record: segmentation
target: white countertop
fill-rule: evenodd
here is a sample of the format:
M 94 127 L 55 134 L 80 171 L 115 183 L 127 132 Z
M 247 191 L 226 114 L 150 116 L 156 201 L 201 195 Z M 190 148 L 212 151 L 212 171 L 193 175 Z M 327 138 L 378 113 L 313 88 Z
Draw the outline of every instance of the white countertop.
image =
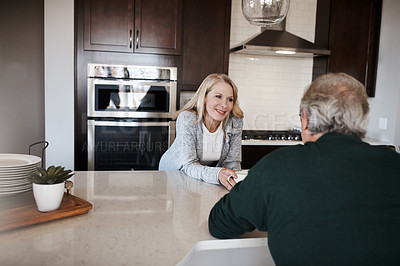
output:
M 248 139 L 246 140 L 242 140 L 242 145 L 247 146 L 253 146 L 251 145 L 258 146 L 256 145 L 265 146 L 288 146 L 302 144 L 304 143 L 302 141 L 274 140 L 258 140 Z M 363 141 L 373 145 L 382 145 L 393 146 L 393 144 L 388 143 L 380 141 L 367 138 L 363 139 Z
M 242 140 L 242 145 L 247 146 L 288 146 L 302 144 L 304 143 L 301 141 L 275 140 L 258 140 L 248 139 L 246 140 Z
M 191 178 L 179 171 L 92 172 L 75 172 L 73 194 L 92 203 L 94 208 L 86 214 L 60 220 L 0 233 L 0 265 L 175 265 L 189 252 L 195 243 L 205 240 L 216 240 L 209 233 L 207 224 L 209 212 L 212 207 L 227 191 L 224 187 L 205 183 Z M 266 233 L 254 232 L 243 237 L 265 237 Z

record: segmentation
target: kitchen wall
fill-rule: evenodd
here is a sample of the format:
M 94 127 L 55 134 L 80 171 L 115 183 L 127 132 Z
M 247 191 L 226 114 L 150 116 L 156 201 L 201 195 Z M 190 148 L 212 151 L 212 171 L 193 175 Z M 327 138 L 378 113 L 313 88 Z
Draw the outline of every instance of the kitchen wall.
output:
M 73 0 L 24 0 L 22 1 L 7 1 L 2 4 L 0 18 L 1 35 L 0 44 L 0 89 L 1 93 L 0 102 L 0 153 L 18 153 L 27 154 L 29 145 L 38 141 L 47 140 L 50 144 L 46 151 L 46 157 L 45 161 L 47 166 L 54 164 L 73 169 L 74 165 L 74 121 L 73 117 L 74 109 L 74 27 L 74 19 Z M 41 156 L 41 145 L 32 148 L 32 154 Z
M 245 114 L 244 129 L 259 130 L 285 130 L 300 126 L 298 106 L 305 87 L 311 82 L 313 63 L 312 58 L 302 58 L 275 56 L 255 56 L 230 54 L 229 75 L 239 88 L 239 102 Z M 291 0 L 286 22 L 286 30 L 309 41 L 314 42 L 314 37 L 316 10 L 316 0 Z M 250 24 L 243 16 L 241 9 L 241 0 L 232 0 L 231 35 L 230 47 L 233 47 L 254 36 L 261 32 L 261 28 Z
M 68 169 L 74 169 L 74 64 L 75 59 L 74 50 L 74 0 L 44 0 L 45 12 L 44 11 L 45 21 L 44 27 L 45 31 L 45 136 L 50 145 L 47 150 L 46 160 L 47 165 L 60 165 L 64 166 Z
M 43 46 L 43 0 L 25 0 L 23 1 L 3 1 L 0 10 L 0 103 L 0 153 L 11 153 L 28 154 L 28 148 L 30 144 L 44 139 L 44 100 L 43 55 L 44 51 Z M 41 156 L 41 150 L 43 146 L 36 146 L 32 148 L 32 154 Z

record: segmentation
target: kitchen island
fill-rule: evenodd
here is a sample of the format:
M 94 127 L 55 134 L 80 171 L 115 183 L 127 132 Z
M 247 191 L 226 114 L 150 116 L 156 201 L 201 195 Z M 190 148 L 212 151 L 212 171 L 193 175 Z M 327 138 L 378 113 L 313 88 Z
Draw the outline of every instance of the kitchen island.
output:
M 85 172 L 75 172 L 73 194 L 93 204 L 93 208 L 89 213 L 69 218 L 21 228 L 0 233 L 0 265 L 176 265 L 191 249 L 195 243 L 205 240 L 216 240 L 209 233 L 207 224 L 209 212 L 212 207 L 227 191 L 224 187 L 205 183 L 189 177 L 180 171 L 129 171 L 113 172 L 91 171 Z M 266 233 L 256 231 L 242 237 L 266 237 Z M 0 199 L 6 200 L 7 196 Z

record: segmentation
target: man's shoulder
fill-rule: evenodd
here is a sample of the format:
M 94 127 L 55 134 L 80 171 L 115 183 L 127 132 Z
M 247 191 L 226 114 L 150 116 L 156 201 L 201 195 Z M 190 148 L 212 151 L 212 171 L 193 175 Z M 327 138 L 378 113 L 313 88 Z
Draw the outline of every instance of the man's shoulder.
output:
M 272 153 L 271 154 L 275 153 L 279 156 L 286 156 L 291 154 L 296 155 L 299 153 L 303 153 L 307 152 L 308 148 L 309 148 L 308 145 L 300 144 L 297 144 L 293 145 L 282 147 L 276 150 Z
M 269 153 L 263 157 L 260 161 L 261 164 L 266 164 L 270 166 L 273 165 L 290 164 L 298 162 L 300 158 L 305 159 L 303 158 L 307 157 L 308 152 L 308 148 L 304 145 L 300 144 L 296 145 L 289 146 L 283 147 L 282 147 L 273 151 L 273 152 Z

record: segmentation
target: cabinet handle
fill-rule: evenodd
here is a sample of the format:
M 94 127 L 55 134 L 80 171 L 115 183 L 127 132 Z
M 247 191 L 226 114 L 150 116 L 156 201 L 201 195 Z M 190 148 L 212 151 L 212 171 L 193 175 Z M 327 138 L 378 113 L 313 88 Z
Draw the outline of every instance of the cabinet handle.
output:
M 132 33 L 133 33 L 132 29 L 130 29 L 129 34 L 129 48 L 132 48 L 132 44 L 133 38 Z
M 136 49 L 138 49 L 139 43 L 139 30 L 137 30 L 136 33 Z

